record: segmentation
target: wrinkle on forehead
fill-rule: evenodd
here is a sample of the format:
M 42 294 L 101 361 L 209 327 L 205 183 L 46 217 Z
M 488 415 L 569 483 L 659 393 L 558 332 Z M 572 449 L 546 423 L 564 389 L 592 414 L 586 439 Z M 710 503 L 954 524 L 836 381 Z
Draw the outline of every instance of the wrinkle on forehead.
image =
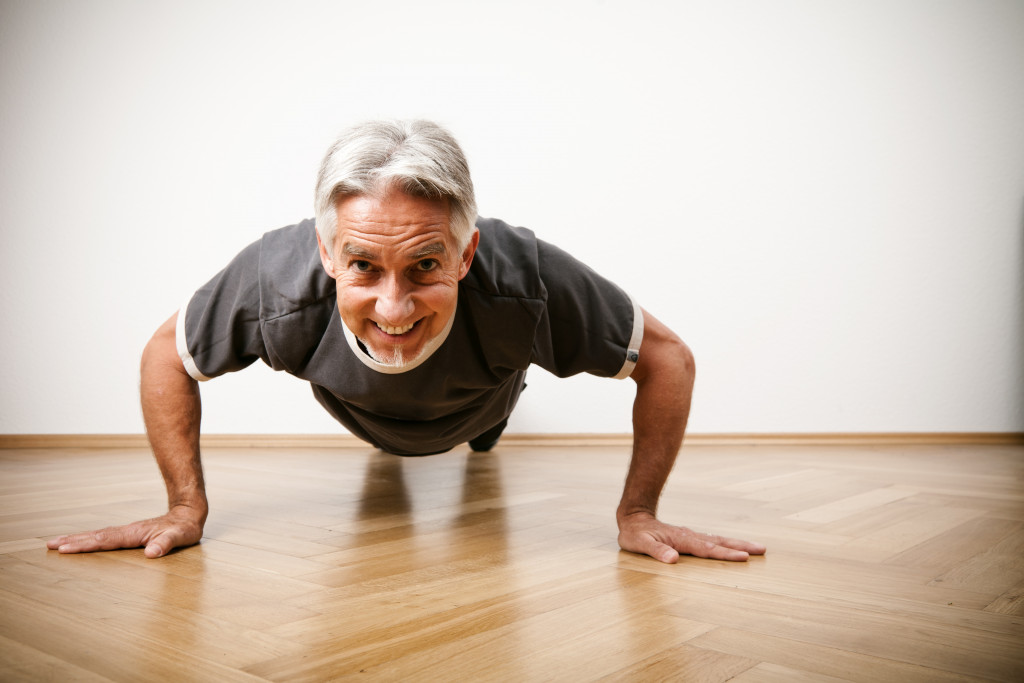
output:
M 410 258 L 436 254 L 447 254 L 449 243 L 452 239 L 449 222 L 450 212 L 447 202 L 420 199 L 399 193 L 390 193 L 383 197 L 364 196 L 350 197 L 338 202 L 338 225 L 336 243 L 340 243 L 339 253 L 364 257 L 388 255 L 411 252 Z M 386 254 L 378 253 L 377 248 Z
M 389 236 L 359 231 L 345 230 L 338 235 L 342 238 L 340 251 L 341 255 L 370 260 L 378 260 L 393 256 L 414 260 L 435 256 L 444 258 L 449 255 L 448 239 L 444 231 L 437 231 L 427 234 L 415 234 L 406 236 Z
M 451 210 L 447 199 L 426 199 L 404 194 L 399 191 L 392 191 L 382 196 L 364 195 L 350 196 L 339 200 L 335 207 L 339 221 L 354 224 L 379 225 L 386 228 L 401 228 L 416 224 L 429 228 L 442 229 L 449 227 L 451 216 Z

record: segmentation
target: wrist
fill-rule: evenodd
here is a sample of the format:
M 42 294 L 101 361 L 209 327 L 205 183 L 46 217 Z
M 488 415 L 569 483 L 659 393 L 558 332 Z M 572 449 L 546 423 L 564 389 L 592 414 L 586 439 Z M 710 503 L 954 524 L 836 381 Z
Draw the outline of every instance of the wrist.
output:
M 648 518 L 655 519 L 656 515 L 655 511 L 648 506 L 638 505 L 630 505 L 622 502 L 616 510 L 616 517 L 619 524 L 628 519 L 643 518 Z
M 169 501 L 169 512 L 175 512 L 179 514 L 187 516 L 202 525 L 205 521 L 208 515 L 209 509 L 208 503 L 204 492 L 200 491 L 185 495 L 176 496 Z

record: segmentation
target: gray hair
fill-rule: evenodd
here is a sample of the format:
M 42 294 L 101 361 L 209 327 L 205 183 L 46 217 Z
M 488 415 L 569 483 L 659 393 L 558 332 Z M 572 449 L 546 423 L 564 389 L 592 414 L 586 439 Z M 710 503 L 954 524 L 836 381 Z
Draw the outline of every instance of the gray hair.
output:
M 438 124 L 424 120 L 405 121 L 371 121 L 356 125 L 343 131 L 328 151 L 320 167 L 315 192 L 315 209 L 316 227 L 321 239 L 329 249 L 333 250 L 337 225 L 336 204 L 339 199 L 348 196 L 379 196 L 390 189 L 396 188 L 412 196 L 430 199 L 447 199 L 450 210 L 450 228 L 460 252 L 466 247 L 473 233 L 477 212 L 473 186 L 466 157 L 453 136 Z

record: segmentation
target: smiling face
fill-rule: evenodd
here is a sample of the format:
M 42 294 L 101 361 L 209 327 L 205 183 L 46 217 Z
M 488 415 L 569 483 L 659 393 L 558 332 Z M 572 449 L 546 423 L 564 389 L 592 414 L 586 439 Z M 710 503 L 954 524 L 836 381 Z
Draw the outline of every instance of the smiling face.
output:
M 382 196 L 350 196 L 339 199 L 336 205 L 337 227 L 333 249 L 318 239 L 321 259 L 328 274 L 336 281 L 338 308 L 344 324 L 363 344 L 374 360 L 389 366 L 400 367 L 414 362 L 431 342 L 444 332 L 456 309 L 458 282 L 468 273 L 480 235 L 476 231 L 466 248 L 460 252 L 450 232 L 450 213 L 447 201 L 414 197 L 397 190 L 390 190 Z

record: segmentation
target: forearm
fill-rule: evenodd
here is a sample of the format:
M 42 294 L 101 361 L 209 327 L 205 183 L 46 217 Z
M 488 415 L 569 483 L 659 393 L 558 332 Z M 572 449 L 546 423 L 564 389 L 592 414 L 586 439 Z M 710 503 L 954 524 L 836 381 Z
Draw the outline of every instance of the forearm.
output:
M 73 553 L 143 547 L 147 558 L 162 557 L 175 548 L 189 546 L 200 542 L 208 512 L 199 448 L 200 403 L 198 385 L 185 371 L 177 354 L 174 337 L 176 316 L 172 316 L 153 336 L 143 353 L 140 390 L 144 417 L 151 446 L 166 484 L 168 495 L 168 512 L 158 517 L 120 526 L 58 537 L 48 541 L 47 547 L 63 553 Z
M 634 438 L 631 462 L 618 511 L 619 516 L 640 512 L 655 514 L 662 490 L 672 469 L 682 443 L 689 410 L 689 393 L 682 394 L 686 389 L 676 386 L 663 391 L 653 386 L 649 390 L 638 388 L 633 413 Z
M 169 509 L 180 507 L 191 509 L 198 524 L 204 524 L 208 510 L 199 446 L 201 404 L 198 383 L 185 372 L 174 346 L 174 323 L 177 317 L 172 317 L 157 332 L 147 346 L 142 359 L 140 392 L 143 414 L 149 441 L 167 488 Z
M 656 517 L 658 502 L 681 446 L 688 418 L 695 375 L 695 364 L 690 348 L 664 325 L 645 311 L 644 318 L 644 338 L 640 351 L 640 358 L 631 376 L 637 382 L 637 392 L 633 410 L 634 438 L 633 454 L 617 516 L 619 531 L 618 543 L 623 550 L 647 555 L 666 563 L 676 563 L 681 553 L 702 557 L 734 561 L 746 561 L 751 554 L 764 554 L 765 548 L 760 544 L 708 534 L 696 533 L 689 529 L 664 523 Z
M 643 362 L 634 373 L 637 389 L 633 410 L 634 439 L 632 457 L 621 501 L 617 513 L 619 518 L 638 513 L 656 514 L 658 500 L 673 466 L 682 443 L 690 408 L 695 372 L 693 357 L 688 347 L 648 313 L 644 347 L 641 351 Z

